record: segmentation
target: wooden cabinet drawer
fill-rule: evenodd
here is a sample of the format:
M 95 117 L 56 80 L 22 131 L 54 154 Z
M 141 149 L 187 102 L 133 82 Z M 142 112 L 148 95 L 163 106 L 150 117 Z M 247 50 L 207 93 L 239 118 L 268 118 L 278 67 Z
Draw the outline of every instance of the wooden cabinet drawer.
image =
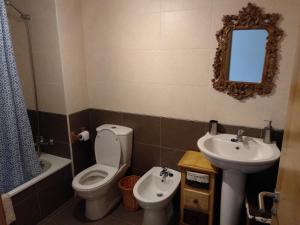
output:
M 204 212 L 208 212 L 209 208 L 209 195 L 208 193 L 196 191 L 191 189 L 185 188 L 184 191 L 184 208 L 190 209 L 196 211 Z

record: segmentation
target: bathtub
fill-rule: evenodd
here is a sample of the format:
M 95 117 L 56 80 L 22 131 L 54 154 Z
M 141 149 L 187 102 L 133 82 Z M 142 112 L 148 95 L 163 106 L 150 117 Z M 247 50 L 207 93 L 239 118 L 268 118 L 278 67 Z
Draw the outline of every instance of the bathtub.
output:
M 10 197 L 12 197 L 28 188 L 56 172 L 68 165 L 71 164 L 71 160 L 69 159 L 64 158 L 45 153 L 41 153 L 40 158 L 40 160 L 42 168 L 42 173 L 36 177 L 26 182 L 7 193 Z

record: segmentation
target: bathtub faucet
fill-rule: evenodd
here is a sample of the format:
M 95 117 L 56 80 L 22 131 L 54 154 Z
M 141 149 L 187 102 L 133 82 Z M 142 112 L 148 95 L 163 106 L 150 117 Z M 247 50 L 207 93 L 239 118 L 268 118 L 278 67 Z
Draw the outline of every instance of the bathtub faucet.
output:
M 43 136 L 38 136 L 36 140 L 36 141 L 35 145 L 37 146 L 54 145 L 54 140 L 51 138 L 50 137 L 47 141 Z
M 38 156 L 39 158 L 41 153 L 40 147 L 43 146 L 50 146 L 54 145 L 54 140 L 51 138 L 50 137 L 47 141 L 43 136 L 37 136 L 36 138 L 36 142 L 33 144 L 35 145 Z

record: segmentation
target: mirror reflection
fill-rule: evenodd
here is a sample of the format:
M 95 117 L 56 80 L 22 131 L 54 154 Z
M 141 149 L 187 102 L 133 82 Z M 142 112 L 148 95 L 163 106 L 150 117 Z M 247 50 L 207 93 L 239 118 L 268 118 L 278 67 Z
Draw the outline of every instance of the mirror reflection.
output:
M 232 33 L 231 42 L 230 61 L 228 73 L 228 78 L 230 81 L 245 82 L 260 83 L 262 79 L 263 72 L 265 59 L 266 47 L 268 32 L 263 29 L 253 29 L 249 30 L 233 30 Z

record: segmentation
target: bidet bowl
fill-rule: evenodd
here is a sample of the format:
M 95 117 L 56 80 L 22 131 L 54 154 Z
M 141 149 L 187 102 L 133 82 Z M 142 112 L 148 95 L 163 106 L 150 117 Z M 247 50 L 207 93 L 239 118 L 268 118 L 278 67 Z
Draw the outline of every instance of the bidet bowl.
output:
M 164 181 L 160 175 L 162 168 L 160 167 L 154 167 L 142 176 L 134 186 L 133 193 L 138 203 L 144 210 L 144 214 L 143 225 L 149 225 L 153 224 L 158 225 L 166 225 L 173 214 L 173 210 L 172 206 L 171 201 L 180 183 L 181 178 L 181 174 L 177 171 L 168 168 L 168 172 L 174 176 L 168 176 Z

